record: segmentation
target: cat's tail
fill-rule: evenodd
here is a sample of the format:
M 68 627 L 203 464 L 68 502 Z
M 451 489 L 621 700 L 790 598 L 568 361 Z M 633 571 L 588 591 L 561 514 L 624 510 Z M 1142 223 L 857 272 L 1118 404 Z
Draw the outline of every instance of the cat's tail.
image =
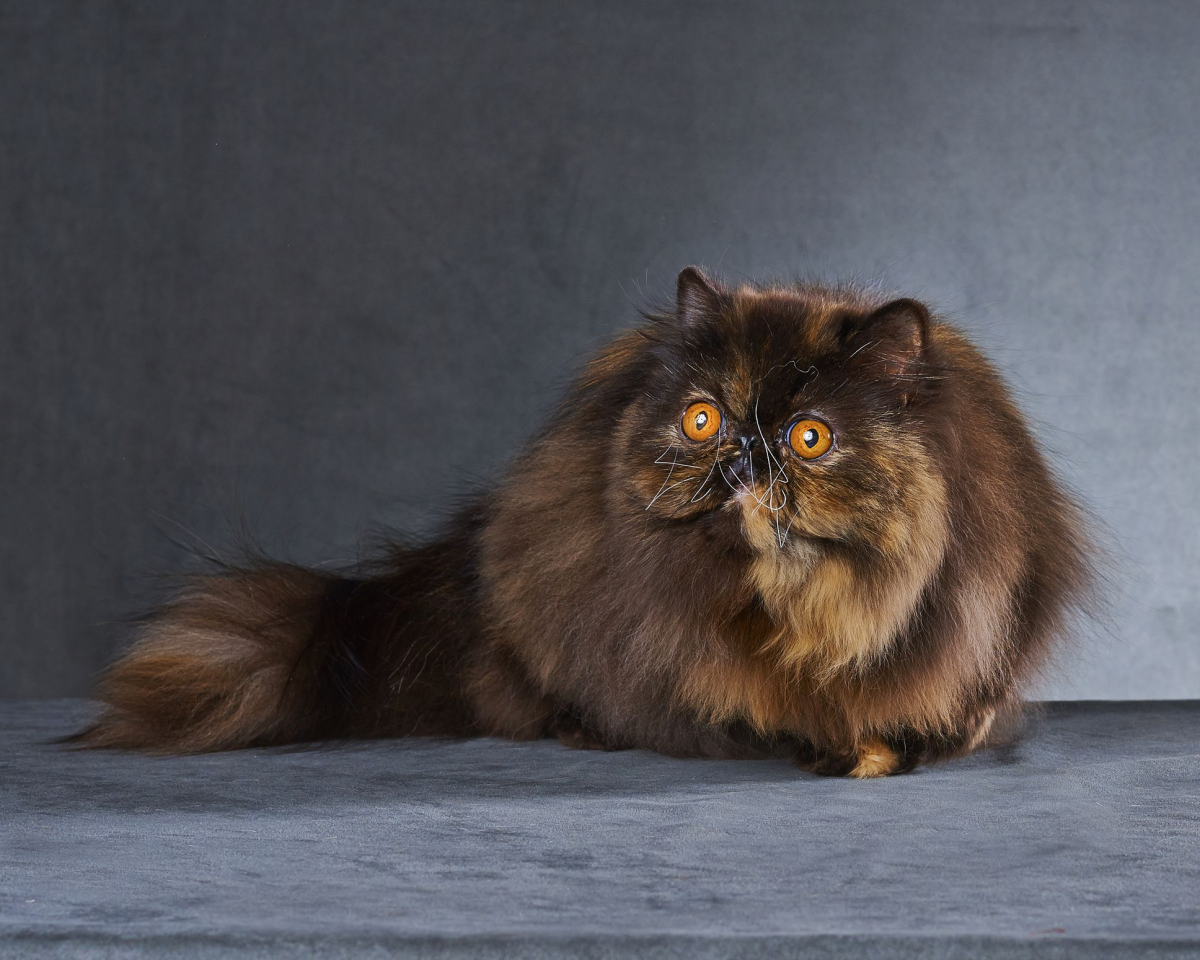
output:
M 86 746 L 140 749 L 168 753 L 190 753 L 312 738 L 311 730 L 330 723 L 329 710 L 335 703 L 323 703 L 322 673 L 352 680 L 358 666 L 352 647 L 338 628 L 340 607 L 355 581 L 323 575 L 299 567 L 273 564 L 196 578 L 145 622 L 136 644 L 104 675 L 97 694 L 104 707 L 96 722 L 73 739 Z
M 135 749 L 159 753 L 192 753 L 350 736 L 400 735 L 412 732 L 453 734 L 470 732 L 470 719 L 448 653 L 462 648 L 453 635 L 461 624 L 442 622 L 437 606 L 421 600 L 432 590 L 447 594 L 447 583 L 420 583 L 430 575 L 412 567 L 386 578 L 360 580 L 331 575 L 287 564 L 268 563 L 195 579 L 146 622 L 136 643 L 104 676 L 97 695 L 103 706 L 95 723 L 68 740 L 83 746 Z M 410 720 L 426 729 L 405 729 Z

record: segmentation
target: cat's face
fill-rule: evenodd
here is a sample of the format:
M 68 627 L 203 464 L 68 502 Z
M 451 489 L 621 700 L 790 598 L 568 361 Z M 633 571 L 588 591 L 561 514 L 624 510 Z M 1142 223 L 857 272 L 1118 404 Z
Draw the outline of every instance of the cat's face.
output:
M 920 393 L 933 380 L 924 359 L 930 324 L 924 307 L 910 300 L 895 301 L 880 308 L 849 294 L 844 298 L 797 289 L 727 290 L 690 268 L 681 275 L 677 315 L 660 319 L 651 332 L 655 362 L 638 400 L 629 407 L 621 439 L 633 498 L 654 521 L 694 525 L 722 545 L 761 554 L 803 557 L 823 547 L 859 554 L 902 554 L 941 486 L 921 432 Z

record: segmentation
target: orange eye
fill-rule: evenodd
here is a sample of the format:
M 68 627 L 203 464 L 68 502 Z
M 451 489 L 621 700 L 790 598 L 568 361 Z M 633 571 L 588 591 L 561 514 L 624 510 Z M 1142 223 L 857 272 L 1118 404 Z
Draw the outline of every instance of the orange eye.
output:
M 684 433 L 689 439 L 697 442 L 706 440 L 714 436 L 719 430 L 721 423 L 721 413 L 712 403 L 701 401 L 689 405 L 683 416 L 681 425 Z
M 788 435 L 790 445 L 796 454 L 805 460 L 813 460 L 822 456 L 831 448 L 833 441 L 832 432 L 828 425 L 821 421 L 813 419 L 802 419 L 793 424 Z

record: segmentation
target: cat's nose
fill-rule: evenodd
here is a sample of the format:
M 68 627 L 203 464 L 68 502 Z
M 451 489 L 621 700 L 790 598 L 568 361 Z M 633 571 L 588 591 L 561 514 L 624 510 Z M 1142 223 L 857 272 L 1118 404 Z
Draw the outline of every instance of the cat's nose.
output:
M 738 439 L 738 454 L 730 468 L 735 477 L 747 485 L 752 484 L 755 474 L 755 469 L 752 463 L 754 449 L 759 443 L 759 437 L 755 434 L 743 434 Z

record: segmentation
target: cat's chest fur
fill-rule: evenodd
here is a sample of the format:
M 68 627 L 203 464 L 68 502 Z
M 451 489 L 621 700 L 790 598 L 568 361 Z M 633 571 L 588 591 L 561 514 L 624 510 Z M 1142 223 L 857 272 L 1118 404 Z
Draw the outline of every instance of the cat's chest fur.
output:
M 863 679 L 893 636 L 911 617 L 920 593 L 894 581 L 889 589 L 862 581 L 846 561 L 833 556 L 814 554 L 807 562 L 782 564 L 760 559 L 747 566 L 746 579 L 756 600 L 745 613 L 726 622 L 702 655 L 679 667 L 678 696 L 681 702 L 705 722 L 720 724 L 742 722 L 765 736 L 798 734 L 806 737 L 824 729 L 855 725 L 856 703 Z

